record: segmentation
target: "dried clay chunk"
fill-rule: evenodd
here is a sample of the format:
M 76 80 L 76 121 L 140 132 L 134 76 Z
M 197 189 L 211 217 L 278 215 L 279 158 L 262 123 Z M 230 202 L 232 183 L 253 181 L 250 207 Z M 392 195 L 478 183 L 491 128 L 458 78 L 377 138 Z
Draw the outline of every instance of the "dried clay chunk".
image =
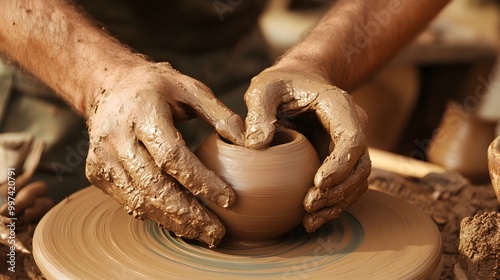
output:
M 481 214 L 477 214 L 473 217 L 464 218 L 461 223 L 459 251 L 459 264 L 469 279 L 500 279 L 500 213 L 494 212 Z

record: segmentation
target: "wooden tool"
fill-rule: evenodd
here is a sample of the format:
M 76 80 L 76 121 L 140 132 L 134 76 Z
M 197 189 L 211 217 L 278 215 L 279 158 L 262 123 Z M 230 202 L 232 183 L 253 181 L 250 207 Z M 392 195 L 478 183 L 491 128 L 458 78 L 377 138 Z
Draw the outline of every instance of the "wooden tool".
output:
M 369 148 L 369 152 L 372 163 L 372 167 L 375 168 L 384 170 L 399 174 L 403 176 L 414 177 L 420 178 L 424 177 L 430 173 L 445 173 L 449 171 L 438 165 L 404 156 L 399 155 L 389 152 L 373 148 Z

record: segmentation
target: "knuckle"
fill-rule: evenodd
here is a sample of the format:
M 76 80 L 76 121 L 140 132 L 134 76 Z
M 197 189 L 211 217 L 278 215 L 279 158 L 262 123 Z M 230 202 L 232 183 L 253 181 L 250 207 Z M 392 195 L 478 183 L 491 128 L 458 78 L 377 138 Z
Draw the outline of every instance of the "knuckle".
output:
M 213 94 L 211 90 L 208 86 L 201 82 L 197 80 L 193 80 L 192 85 L 194 89 L 198 92 L 209 95 L 209 96 L 213 96 Z
M 362 151 L 360 150 L 365 150 L 367 146 L 367 140 L 365 134 L 360 130 L 356 130 L 354 131 L 350 131 L 344 134 L 348 137 L 347 138 L 346 141 L 350 150 L 357 150 Z
M 95 182 L 97 178 L 96 179 L 97 170 L 99 169 L 98 166 L 95 154 L 89 152 L 86 161 L 85 173 L 87 178 L 90 182 L 92 184 L 94 184 L 94 180 Z
M 165 143 L 160 147 L 158 148 L 155 155 L 152 155 L 155 159 L 157 166 L 158 166 L 170 174 L 167 170 L 171 169 L 174 162 L 183 161 L 183 146 L 178 143 Z
M 366 135 L 365 135 L 363 127 L 361 125 L 355 124 L 346 134 L 346 135 L 348 139 L 346 140 L 350 142 L 352 148 L 364 148 L 367 146 L 367 142 Z
M 247 105 L 251 105 L 256 102 L 254 101 L 261 96 L 260 95 L 261 91 L 258 90 L 254 87 L 251 86 L 255 83 L 252 80 L 252 83 L 249 89 L 249 90 L 246 91 L 244 95 L 244 101 L 245 101 Z
M 88 157 L 86 162 L 85 173 L 87 178 L 91 184 L 100 188 L 103 189 L 110 186 L 113 181 L 114 176 L 112 168 L 110 168 L 103 164 L 98 161 L 96 157 Z
M 140 183 L 140 188 L 146 190 L 147 193 L 155 194 L 159 189 L 160 186 L 164 186 L 167 184 L 164 184 L 164 179 L 160 172 L 157 172 L 156 170 L 149 168 L 150 169 L 143 168 L 137 173 L 137 177 L 132 179 L 136 179 L 134 180 Z

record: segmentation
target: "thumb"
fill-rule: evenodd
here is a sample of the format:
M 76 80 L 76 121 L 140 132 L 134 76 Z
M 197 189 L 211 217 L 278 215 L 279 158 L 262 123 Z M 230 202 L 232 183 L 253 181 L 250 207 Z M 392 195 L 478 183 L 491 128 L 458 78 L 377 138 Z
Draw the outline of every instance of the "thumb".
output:
M 253 149 L 262 149 L 267 147 L 274 138 L 277 108 L 283 103 L 283 94 L 285 94 L 287 89 L 283 82 L 274 83 L 270 84 L 266 83 L 261 83 L 259 78 L 255 77 L 245 95 L 245 102 L 248 109 L 248 113 L 245 121 L 246 129 L 245 147 Z

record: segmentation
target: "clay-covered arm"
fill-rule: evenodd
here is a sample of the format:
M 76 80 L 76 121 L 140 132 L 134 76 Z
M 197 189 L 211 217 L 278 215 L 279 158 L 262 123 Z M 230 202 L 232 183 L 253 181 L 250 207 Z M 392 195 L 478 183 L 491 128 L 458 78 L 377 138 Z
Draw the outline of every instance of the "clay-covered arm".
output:
M 284 55 L 278 64 L 291 65 L 302 64 L 313 65 L 330 79 L 331 83 L 345 90 L 349 91 L 366 76 L 392 56 L 420 32 L 439 12 L 451 0 L 338 0 L 303 41 L 297 45 Z
M 393 55 L 422 29 L 449 0 L 338 0 L 330 10 L 304 40 L 281 57 L 276 64 L 266 69 L 254 78 L 245 95 L 245 99 L 248 109 L 246 120 L 245 146 L 254 149 L 264 148 L 271 142 L 278 120 L 307 134 L 314 140 L 318 151 L 326 150 L 330 151 L 315 175 L 314 184 L 304 199 L 304 207 L 307 212 L 302 223 L 308 231 L 314 231 L 326 223 L 336 218 L 365 192 L 368 186 L 367 181 L 371 168 L 365 133 L 367 117 L 364 111 L 353 102 L 352 98 L 345 90 L 350 90 L 366 76 Z M 317 140 L 324 138 L 325 131 L 331 143 L 329 149 L 322 149 Z
M 54 90 L 65 99 L 79 112 L 85 115 L 88 96 L 97 94 L 108 76 L 117 75 L 134 65 L 142 65 L 146 62 L 139 57 L 132 54 L 128 49 L 117 42 L 100 29 L 96 27 L 76 8 L 62 0 L 34 0 L 30 1 L 16 0 L 0 1 L 0 52 L 8 58 L 14 61 Z
M 167 63 L 155 63 L 133 53 L 96 27 L 73 7 L 60 0 L 9 0 L 0 2 L 0 52 L 16 62 L 53 89 L 75 107 L 85 118 L 89 131 L 89 151 L 86 164 L 86 174 L 91 183 L 121 203 L 128 212 L 138 218 L 150 218 L 179 236 L 204 242 L 214 247 L 225 234 L 224 226 L 218 218 L 204 207 L 194 196 L 202 196 L 222 207 L 229 207 L 235 200 L 234 192 L 229 185 L 202 164 L 187 147 L 180 133 L 174 126 L 174 122 L 195 117 L 201 118 L 214 127 L 221 136 L 234 143 L 243 144 L 243 120 L 216 99 L 210 89 L 200 82 L 178 72 Z

